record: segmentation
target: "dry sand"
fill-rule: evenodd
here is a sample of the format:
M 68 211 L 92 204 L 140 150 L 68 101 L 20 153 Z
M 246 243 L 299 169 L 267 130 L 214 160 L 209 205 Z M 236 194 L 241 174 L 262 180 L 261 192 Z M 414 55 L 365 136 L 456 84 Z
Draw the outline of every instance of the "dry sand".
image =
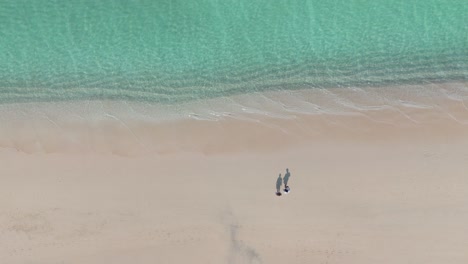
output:
M 251 121 L 232 119 L 221 121 L 185 121 L 156 124 L 125 122 L 126 126 L 100 123 L 90 136 L 88 127 L 61 126 L 60 130 L 35 124 L 34 137 L 24 132 L 29 123 L 15 123 L 1 129 L 0 174 L 0 263 L 229 263 L 344 263 L 348 264 L 401 263 L 468 263 L 468 123 L 468 111 L 463 101 L 432 109 L 409 108 L 359 112 L 349 115 L 298 115 L 292 119 L 256 117 Z M 276 179 L 287 167 L 291 172 L 291 193 L 278 197 L 274 195 Z

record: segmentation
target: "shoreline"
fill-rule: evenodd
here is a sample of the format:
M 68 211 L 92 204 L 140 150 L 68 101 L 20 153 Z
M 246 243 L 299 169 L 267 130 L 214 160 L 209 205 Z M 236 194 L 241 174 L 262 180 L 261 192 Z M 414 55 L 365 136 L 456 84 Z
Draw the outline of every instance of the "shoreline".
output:
M 116 120 L 112 121 L 101 121 L 97 123 L 59 124 L 48 121 L 34 121 L 30 123 L 18 123 L 0 128 L 0 148 L 9 149 L 32 154 L 37 153 L 110 153 L 123 156 L 156 155 L 183 152 L 198 152 L 206 154 L 246 152 L 268 152 L 304 144 L 319 144 L 325 142 L 376 144 L 403 142 L 423 143 L 431 140 L 438 142 L 451 142 L 468 140 L 468 124 L 462 123 L 439 111 L 419 110 L 412 113 L 417 120 L 397 111 L 380 111 L 369 114 L 355 113 L 348 115 L 297 115 L 294 119 L 267 118 L 260 116 L 252 116 L 252 120 L 227 119 L 219 121 L 190 120 L 167 122 L 160 124 Z
M 203 101 L 171 109 L 158 106 L 124 102 L 81 102 L 0 105 L 0 148 L 14 149 L 28 153 L 92 152 L 109 153 L 126 156 L 153 154 L 176 153 L 180 151 L 197 152 L 208 154 L 251 151 L 256 152 L 272 151 L 306 143 L 329 141 L 352 142 L 368 142 L 423 141 L 430 140 L 443 141 L 464 140 L 468 134 L 468 92 L 466 84 L 449 84 L 442 86 L 390 87 L 386 89 L 347 89 L 295 91 L 297 93 L 275 92 Z M 227 111 L 218 111 L 224 106 Z M 227 105 L 226 100 L 232 102 Z

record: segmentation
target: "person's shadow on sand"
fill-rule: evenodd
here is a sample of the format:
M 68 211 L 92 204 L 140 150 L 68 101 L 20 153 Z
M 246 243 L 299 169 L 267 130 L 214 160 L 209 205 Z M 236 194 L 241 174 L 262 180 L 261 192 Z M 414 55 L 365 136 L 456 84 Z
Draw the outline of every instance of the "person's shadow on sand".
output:
M 286 172 L 286 173 L 284 177 L 284 183 L 286 188 L 288 187 L 288 183 L 290 175 L 289 169 L 287 167 Z
M 281 194 L 281 188 L 283 181 L 282 176 L 281 178 L 281 174 L 279 174 L 279 175 L 276 182 L 276 193 L 279 197 Z

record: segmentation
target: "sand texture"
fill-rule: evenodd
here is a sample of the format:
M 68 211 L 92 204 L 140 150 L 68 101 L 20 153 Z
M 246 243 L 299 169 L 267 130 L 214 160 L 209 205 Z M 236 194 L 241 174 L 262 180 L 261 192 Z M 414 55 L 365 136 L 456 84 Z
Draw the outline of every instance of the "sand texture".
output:
M 300 115 L 287 119 L 252 115 L 250 120 L 228 119 L 221 121 L 182 121 L 153 124 L 126 122 L 122 125 L 101 123 L 86 127 L 58 124 L 60 129 L 48 123 L 14 120 L 2 128 L 2 147 L 0 154 L 0 263 L 96 263 L 331 263 L 364 264 L 385 263 L 468 264 L 468 113 L 462 100 L 430 109 L 412 107 L 363 112 L 357 111 L 350 115 Z M 289 184 L 292 193 L 275 196 L 275 185 L 279 173 L 284 174 L 286 167 L 292 172 Z

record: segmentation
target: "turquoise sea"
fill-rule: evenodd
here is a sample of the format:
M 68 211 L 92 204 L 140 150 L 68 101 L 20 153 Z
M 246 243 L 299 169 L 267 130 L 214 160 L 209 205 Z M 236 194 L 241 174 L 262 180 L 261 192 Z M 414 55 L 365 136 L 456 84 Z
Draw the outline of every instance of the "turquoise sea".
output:
M 140 101 L 169 104 L 208 98 L 262 91 L 304 89 L 331 89 L 337 87 L 381 87 L 404 84 L 421 84 L 439 82 L 468 81 L 468 2 L 464 0 L 329 0 L 325 1 L 311 0 L 224 0 L 165 1 L 151 0 L 68 0 L 3 0 L 0 4 L 0 103 L 23 102 L 48 102 L 78 100 L 117 100 Z

